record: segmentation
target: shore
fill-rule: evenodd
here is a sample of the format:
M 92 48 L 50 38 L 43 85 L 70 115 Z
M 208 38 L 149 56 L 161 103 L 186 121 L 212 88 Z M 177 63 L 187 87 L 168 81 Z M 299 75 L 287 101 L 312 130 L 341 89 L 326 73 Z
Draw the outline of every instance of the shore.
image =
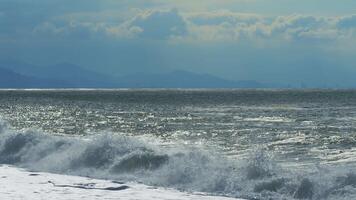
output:
M 36 172 L 31 172 L 24 169 L 6 165 L 0 165 L 0 199 L 9 200 L 45 199 L 68 200 L 86 199 L 91 200 L 101 199 L 130 200 L 193 200 L 233 200 L 233 198 L 210 196 L 202 194 L 191 194 L 169 189 L 152 187 L 135 183 L 124 183 L 105 180 L 101 180 L 82 177 Z

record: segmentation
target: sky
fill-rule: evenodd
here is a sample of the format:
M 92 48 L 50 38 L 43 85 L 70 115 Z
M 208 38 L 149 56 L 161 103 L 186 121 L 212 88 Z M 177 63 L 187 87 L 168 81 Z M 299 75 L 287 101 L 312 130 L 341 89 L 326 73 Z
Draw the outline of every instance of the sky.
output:
M 306 84 L 314 86 L 356 86 L 356 0 L 206 0 L 202 1 L 194 0 L 48 0 L 0 0 L 0 60 L 13 59 L 39 65 L 49 65 L 64 62 L 76 64 L 92 70 L 117 76 L 134 73 L 162 73 L 175 70 L 185 70 L 200 73 L 206 73 L 232 80 L 252 80 L 288 84 Z

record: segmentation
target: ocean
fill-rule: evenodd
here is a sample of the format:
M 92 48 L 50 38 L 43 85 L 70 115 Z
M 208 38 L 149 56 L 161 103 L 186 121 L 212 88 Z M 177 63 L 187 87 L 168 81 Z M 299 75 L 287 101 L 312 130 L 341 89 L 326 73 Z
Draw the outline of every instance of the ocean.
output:
M 248 199 L 333 199 L 356 199 L 356 90 L 187 90 L 183 89 L 171 90 L 160 89 L 134 90 L 129 89 L 115 90 L 0 90 L 0 163 L 38 171 L 81 176 L 110 180 L 141 183 L 150 186 L 176 189 L 188 193 L 201 192 L 212 195 Z

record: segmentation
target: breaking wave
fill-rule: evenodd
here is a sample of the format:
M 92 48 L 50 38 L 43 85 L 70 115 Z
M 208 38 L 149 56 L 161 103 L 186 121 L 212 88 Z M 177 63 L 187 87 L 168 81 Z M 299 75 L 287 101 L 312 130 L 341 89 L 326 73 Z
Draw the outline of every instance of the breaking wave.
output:
M 42 171 L 124 181 L 134 181 L 156 186 L 175 188 L 180 190 L 192 192 L 196 191 L 219 195 L 252 199 L 356 199 L 356 174 L 351 170 L 341 170 L 337 168 L 319 168 L 319 170 L 311 172 L 284 169 L 276 164 L 265 151 L 257 150 L 245 161 L 235 161 L 210 152 L 192 148 L 170 149 L 153 145 L 133 137 L 128 137 L 112 133 L 102 133 L 95 136 L 79 137 L 49 135 L 36 130 L 22 131 L 10 130 L 5 121 L 0 121 L 0 163 L 13 165 L 27 168 L 31 170 Z

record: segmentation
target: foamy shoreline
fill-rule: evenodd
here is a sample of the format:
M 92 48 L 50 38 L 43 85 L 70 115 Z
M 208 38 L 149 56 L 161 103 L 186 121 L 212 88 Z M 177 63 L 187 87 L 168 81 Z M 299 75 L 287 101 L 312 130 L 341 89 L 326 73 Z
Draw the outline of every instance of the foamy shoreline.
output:
M 93 200 L 100 199 L 141 200 L 151 200 L 149 199 L 161 200 L 233 200 L 233 198 L 211 196 L 207 196 L 203 194 L 191 194 L 169 189 L 152 187 L 141 184 L 133 183 L 123 183 L 106 180 L 102 180 L 83 177 L 37 172 L 33 172 L 7 165 L 0 165 L 0 199 L 9 200 L 45 199 L 68 200 L 84 199 Z

